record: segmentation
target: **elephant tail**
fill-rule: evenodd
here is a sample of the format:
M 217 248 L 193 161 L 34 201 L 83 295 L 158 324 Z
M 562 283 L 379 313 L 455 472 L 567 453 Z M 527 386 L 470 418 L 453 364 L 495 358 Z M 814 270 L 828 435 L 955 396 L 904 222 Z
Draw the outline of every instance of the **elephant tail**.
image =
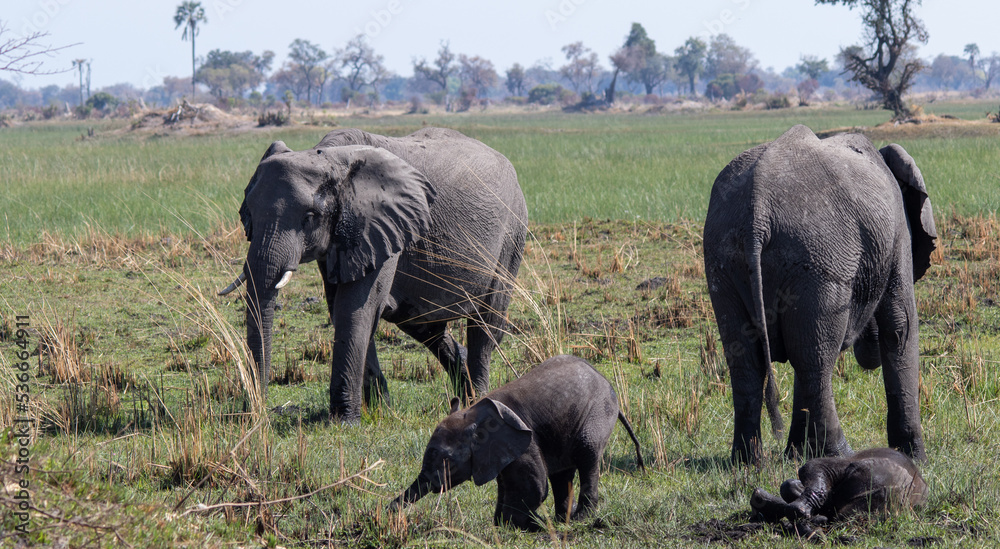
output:
M 631 438 L 635 446 L 637 461 L 637 465 L 640 470 L 645 470 L 644 462 L 642 457 L 640 444 L 628 420 L 620 410 L 618 413 L 618 418 Z
M 753 301 L 753 315 L 759 335 L 758 341 L 760 341 L 765 373 L 764 401 L 769 417 L 773 435 L 777 440 L 782 436 L 784 429 L 782 416 L 778 408 L 779 392 L 770 353 L 770 346 L 767 331 L 767 316 L 763 294 L 763 284 L 761 268 L 761 256 L 764 242 L 755 237 L 749 251 L 749 267 L 751 271 L 751 297 Z

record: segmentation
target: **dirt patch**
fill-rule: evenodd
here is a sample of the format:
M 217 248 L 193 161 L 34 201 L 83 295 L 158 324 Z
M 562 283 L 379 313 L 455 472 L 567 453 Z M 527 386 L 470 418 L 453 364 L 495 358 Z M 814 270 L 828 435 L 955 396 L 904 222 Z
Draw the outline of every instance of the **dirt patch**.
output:
M 947 115 L 921 115 L 902 120 L 886 122 L 873 127 L 863 126 L 843 127 L 817 132 L 817 136 L 823 138 L 842 133 L 862 133 L 873 141 L 890 141 L 900 139 L 925 138 L 940 138 L 947 139 L 973 137 L 993 137 L 1000 136 L 1000 124 L 986 118 L 979 120 L 967 120 Z
M 121 133 L 172 135 L 194 135 L 214 133 L 226 131 L 245 131 L 257 127 L 256 121 L 249 116 L 227 113 L 210 104 L 200 103 L 191 104 L 184 100 L 181 104 L 165 109 L 153 109 L 144 111 L 133 117 L 129 127 L 117 131 Z

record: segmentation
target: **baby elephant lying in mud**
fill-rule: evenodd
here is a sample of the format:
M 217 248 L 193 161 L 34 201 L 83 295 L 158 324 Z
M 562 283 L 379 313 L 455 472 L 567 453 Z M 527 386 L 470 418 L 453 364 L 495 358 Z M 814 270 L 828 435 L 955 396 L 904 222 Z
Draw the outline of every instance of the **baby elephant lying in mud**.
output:
M 849 457 L 823 457 L 808 461 L 798 471 L 799 479 L 788 479 L 781 485 L 779 498 L 759 488 L 754 491 L 750 503 L 753 510 L 767 522 L 777 522 L 784 518 L 794 521 L 805 520 L 817 525 L 861 513 L 883 514 L 919 505 L 926 501 L 928 487 L 912 460 L 900 452 L 886 448 L 864 450 Z
M 491 392 L 471 407 L 459 411 L 459 399 L 453 399 L 451 413 L 436 427 L 426 448 L 420 473 L 408 489 L 390 504 L 391 509 L 414 502 L 429 492 L 441 493 L 471 478 L 478 486 L 497 478 L 498 492 L 494 522 L 531 530 L 540 529 L 533 513 L 547 497 L 549 481 L 554 492 L 556 520 L 564 520 L 568 512 L 574 518 L 582 518 L 597 505 L 601 457 L 617 420 L 621 421 L 635 444 L 638 468 L 644 468 L 639 444 L 629 423 L 619 409 L 617 397 L 610 383 L 585 360 L 570 355 L 561 355 L 546 360 L 516 380 Z M 580 473 L 579 505 L 571 512 L 570 490 L 576 471 Z

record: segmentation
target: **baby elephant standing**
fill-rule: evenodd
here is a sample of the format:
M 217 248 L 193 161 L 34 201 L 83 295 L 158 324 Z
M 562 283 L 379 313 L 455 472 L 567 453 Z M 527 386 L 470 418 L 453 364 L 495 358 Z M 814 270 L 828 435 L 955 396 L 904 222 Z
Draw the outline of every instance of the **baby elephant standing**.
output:
M 408 489 L 391 503 L 391 508 L 412 503 L 430 492 L 443 492 L 471 478 L 477 486 L 497 478 L 498 494 L 494 522 L 531 530 L 539 528 L 532 514 L 547 497 L 549 481 L 555 495 L 556 520 L 564 520 L 568 513 L 574 518 L 583 517 L 597 505 L 601 457 L 617 419 L 622 422 L 635 445 L 639 469 L 644 467 L 638 442 L 628 421 L 619 410 L 617 397 L 610 383 L 585 360 L 573 356 L 561 355 L 546 360 L 516 380 L 491 392 L 471 407 L 459 411 L 459 399 L 452 399 L 452 411 L 436 428 L 426 448 L 420 473 Z M 576 471 L 580 473 L 579 506 L 571 512 L 570 490 Z
M 827 457 L 810 460 L 798 470 L 799 479 L 788 479 L 781 486 L 779 498 L 759 488 L 752 495 L 750 505 L 765 521 L 776 522 L 786 518 L 792 521 L 803 519 L 822 525 L 829 519 L 841 519 L 857 513 L 885 513 L 922 504 L 926 500 L 928 488 L 912 460 L 898 451 L 886 448 L 864 450 L 850 457 Z

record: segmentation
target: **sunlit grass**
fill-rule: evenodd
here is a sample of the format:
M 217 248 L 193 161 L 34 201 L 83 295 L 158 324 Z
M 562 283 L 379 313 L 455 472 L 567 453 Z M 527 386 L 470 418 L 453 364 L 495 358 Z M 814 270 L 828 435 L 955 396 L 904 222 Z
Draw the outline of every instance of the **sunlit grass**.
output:
M 0 183 L 12 193 L 1 197 L 7 217 L 0 233 L 0 329 L 15 314 L 31 314 L 33 349 L 46 336 L 54 343 L 31 358 L 33 415 L 42 419 L 32 446 L 34 504 L 57 518 L 35 513 L 36 544 L 114 545 L 118 535 L 134 546 L 220 545 L 345 546 L 458 545 L 535 546 L 687 546 L 716 537 L 716 546 L 799 547 L 802 542 L 769 529 L 747 530 L 749 493 L 758 486 L 774 491 L 798 466 L 781 458 L 784 441 L 765 437 L 765 465 L 760 469 L 732 468 L 728 461 L 732 424 L 731 396 L 704 281 L 700 221 L 711 180 L 732 155 L 801 121 L 817 129 L 882 122 L 885 112 L 842 110 L 650 116 L 621 115 L 459 116 L 434 119 L 485 141 L 513 159 L 530 205 L 532 235 L 510 310 L 512 329 L 492 363 L 491 386 L 502 383 L 558 349 L 583 355 L 612 381 L 643 447 L 648 473 L 635 472 L 632 441 L 616 427 L 602 466 L 599 508 L 594 518 L 534 536 L 491 526 L 496 485 L 464 485 L 441 496 L 429 496 L 400 515 L 384 508 L 413 479 L 432 428 L 447 414 L 450 383 L 431 355 L 391 326 L 380 327 L 376 344 L 395 404 L 365 411 L 359 427 L 327 423 L 331 333 L 320 279 L 311 268 L 282 291 L 275 326 L 273 371 L 285 379 L 268 390 L 268 407 L 289 405 L 256 418 L 246 395 L 243 302 L 237 297 L 216 298 L 213 291 L 231 281 L 246 251 L 236 211 L 246 181 L 266 145 L 278 137 L 294 148 L 311 147 L 326 129 L 302 128 L 253 135 L 78 140 L 80 126 L 0 129 Z M 997 172 L 996 142 L 915 138 L 904 143 L 921 165 L 935 204 L 942 248 L 917 290 L 921 327 L 921 412 L 930 462 L 922 467 L 932 491 L 928 507 L 876 524 L 853 522 L 830 529 L 828 541 L 852 540 L 853 547 L 905 546 L 933 538 L 946 545 L 991 546 L 998 533 L 1000 498 L 1000 387 L 999 224 L 992 213 L 990 183 Z M 880 372 L 863 372 L 848 354 L 833 377 L 836 400 L 847 438 L 855 449 L 885 445 L 885 394 Z M 13 419 L 11 343 L 0 336 L 0 429 Z M 43 199 L 65 189 L 89 199 L 88 208 L 46 213 Z M 419 128 L 423 117 L 354 120 L 395 135 Z M 776 364 L 784 417 L 790 415 L 791 367 Z M 62 360 L 86 375 L 75 381 L 35 368 Z M 0 443 L 0 471 L 7 480 L 16 445 Z M 0 527 L 13 526 L 8 497 L 0 494 Z M 323 489 L 379 463 L 366 477 Z M 36 214 L 19 217 L 21 201 L 32 203 Z M 552 515 L 551 497 L 539 511 Z M 136 204 L 155 194 L 162 202 Z

